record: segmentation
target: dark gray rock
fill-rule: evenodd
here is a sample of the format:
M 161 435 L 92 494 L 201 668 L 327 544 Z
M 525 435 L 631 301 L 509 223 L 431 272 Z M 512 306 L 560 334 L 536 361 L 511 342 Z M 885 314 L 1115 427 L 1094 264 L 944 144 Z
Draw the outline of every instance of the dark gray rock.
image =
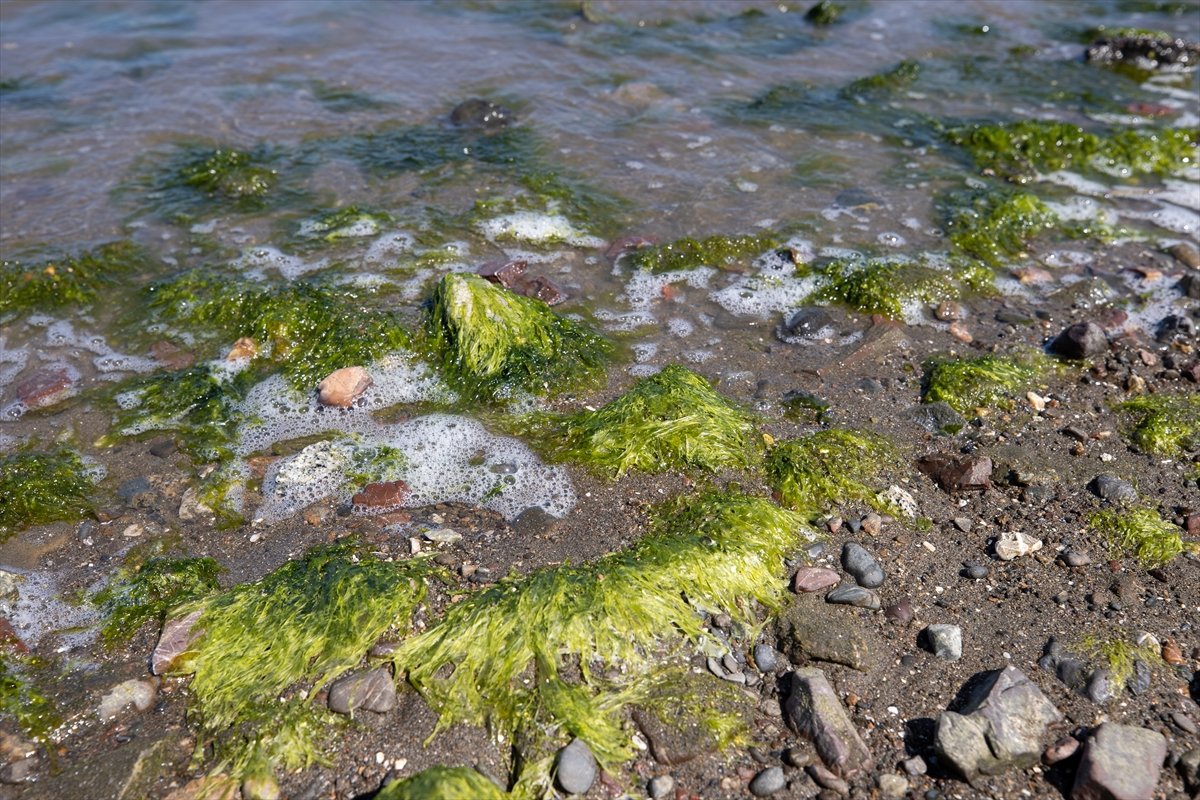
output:
M 142 476 L 123 481 L 117 488 L 116 493 L 121 499 L 127 503 L 131 503 L 140 495 L 150 491 L 151 487 L 150 481 L 146 477 Z
M 1081 688 L 1085 683 L 1088 677 L 1085 665 L 1077 659 L 1065 658 L 1058 661 L 1056 669 L 1057 676 L 1064 684 L 1073 689 Z
M 1189 317 L 1177 314 L 1171 314 L 1160 320 L 1156 328 L 1155 339 L 1161 343 L 1167 343 L 1178 340 L 1184 342 L 1192 339 L 1196 336 L 1195 325 Z
M 1191 299 L 1200 299 L 1200 273 L 1188 273 L 1178 282 L 1177 287 L 1185 296 Z
M 1125 503 L 1136 502 L 1138 498 L 1137 491 L 1131 483 L 1108 474 L 1100 474 L 1089 483 L 1089 489 L 1099 497 L 1114 503 Z
M 947 624 L 931 624 L 924 629 L 923 634 L 925 645 L 936 657 L 949 661 L 958 661 L 962 655 L 962 631 L 959 626 Z
M 1145 800 L 1153 796 L 1167 751 L 1167 742 L 1161 734 L 1151 730 L 1106 722 L 1100 726 L 1086 744 L 1071 795 L 1072 800 Z
M 1070 359 L 1085 359 L 1107 352 L 1109 345 L 1107 337 L 1102 327 L 1094 322 L 1088 321 L 1074 324 L 1066 328 L 1049 344 L 1048 349 L 1051 353 Z
M 835 323 L 834 319 L 827 309 L 819 307 L 802 307 L 788 315 L 778 327 L 776 332 L 778 337 L 784 342 L 795 343 L 799 340 L 810 340 L 822 338 L 832 334 L 832 327 Z
M 978 564 L 970 564 L 965 567 L 964 573 L 969 579 L 978 580 L 988 577 L 989 570 L 986 566 Z
M 942 761 L 973 783 L 982 775 L 996 775 L 1009 769 L 1030 767 L 1040 759 L 1043 749 L 1042 740 L 1048 726 L 1063 719 L 1061 713 L 1021 671 L 1011 665 L 992 673 L 972 691 L 961 712 L 946 711 L 939 715 L 934 747 Z
M 768 767 L 760 772 L 750 781 L 749 790 L 751 794 L 757 797 L 766 797 L 774 794 L 786 787 L 786 780 L 782 767 Z
M 843 546 L 841 561 L 843 568 L 856 579 L 857 583 L 864 588 L 873 589 L 880 587 L 883 583 L 885 578 L 884 573 L 874 556 L 858 543 L 848 542 Z
M 800 663 L 807 658 L 841 664 L 865 672 L 872 661 L 872 638 L 866 626 L 854 616 L 832 608 L 811 596 L 798 596 L 776 621 L 777 641 L 784 654 L 794 663 Z
M 855 729 L 840 700 L 822 671 L 814 668 L 802 668 L 791 673 L 790 692 L 784 706 L 785 718 L 791 727 L 811 741 L 824 764 L 840 778 L 850 777 L 871 766 L 871 754 Z
M 472 98 L 461 103 L 450 112 L 450 122 L 457 127 L 486 130 L 497 130 L 508 126 L 513 119 L 513 115 L 509 110 L 490 101 L 479 98 Z
M 1111 672 L 1106 668 L 1099 668 L 1093 671 L 1087 682 L 1086 693 L 1089 699 L 1098 704 L 1102 705 L 1112 700 L 1115 695 L 1116 686 Z
M 825 595 L 825 601 L 834 604 L 850 605 L 871 610 L 879 610 L 881 603 L 879 595 L 870 590 L 858 586 L 842 585 L 832 590 Z
M 760 671 L 764 673 L 772 673 L 779 667 L 779 659 L 776 650 L 768 644 L 760 643 L 755 646 L 754 651 L 754 661 Z
M 1143 694 L 1149 689 L 1152 681 L 1152 674 L 1148 665 L 1140 659 L 1135 659 L 1133 666 L 1133 672 L 1127 684 L 1129 691 L 1136 696 Z
M 1184 39 L 1148 32 L 1132 32 L 1126 35 L 1103 36 L 1095 40 L 1086 50 L 1087 61 L 1108 64 L 1126 62 L 1142 69 L 1154 69 L 1166 66 L 1176 70 L 1193 67 L 1200 63 L 1200 44 L 1189 42 Z
M 1200 747 L 1196 747 L 1184 753 L 1176 764 L 1176 768 L 1183 780 L 1187 791 L 1194 796 L 1200 792 Z
M 958 433 L 966 424 L 965 418 L 944 400 L 931 403 L 924 403 L 916 405 L 904 411 L 901 417 L 932 433 L 951 435 Z
M 556 781 L 561 789 L 569 794 L 585 794 L 591 787 L 597 776 L 597 762 L 586 743 L 580 739 L 575 739 L 560 750 L 557 757 L 556 772 Z
M 334 682 L 329 689 L 328 702 L 330 709 L 337 713 L 351 715 L 358 710 L 365 710 L 377 713 L 386 713 L 395 708 L 397 700 L 395 684 L 386 666 L 368 671 L 349 675 Z

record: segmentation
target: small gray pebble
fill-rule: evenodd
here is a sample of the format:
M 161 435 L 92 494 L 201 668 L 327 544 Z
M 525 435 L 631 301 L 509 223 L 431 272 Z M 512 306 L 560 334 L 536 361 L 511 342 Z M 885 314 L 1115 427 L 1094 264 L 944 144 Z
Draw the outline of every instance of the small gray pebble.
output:
M 585 794 L 591 787 L 597 777 L 597 763 L 586 743 L 578 738 L 558 752 L 556 778 L 560 787 L 569 794 Z
M 1181 712 L 1175 712 L 1171 714 L 1171 721 L 1181 730 L 1189 734 L 1195 735 L 1198 731 L 1197 724 L 1188 716 Z
M 750 793 L 758 797 L 765 797 L 773 794 L 783 789 L 786 785 L 786 779 L 782 767 L 770 767 L 761 771 L 754 777 L 749 786 Z
M 674 780 L 672 776 L 668 775 L 659 775 L 650 780 L 648 786 L 648 792 L 650 796 L 656 800 L 671 794 L 674 788 Z
M 907 774 L 914 777 L 927 774 L 927 765 L 923 758 L 918 754 L 902 762 L 903 767 Z
M 1099 668 L 1094 671 L 1087 683 L 1086 694 L 1092 701 L 1098 704 L 1104 704 L 1111 700 L 1114 696 L 1112 676 L 1107 668 Z
M 987 577 L 989 573 L 989 569 L 986 566 L 977 564 L 972 564 L 966 567 L 966 573 L 967 577 L 976 580 L 980 580 Z
M 778 659 L 775 649 L 769 645 L 764 643 L 760 643 L 754 647 L 754 660 L 760 671 L 764 673 L 772 673 L 778 667 Z
M 849 542 L 844 545 L 841 556 L 841 564 L 846 571 L 855 578 L 858 584 L 865 588 L 872 589 L 877 588 L 883 584 L 885 576 L 875 557 L 859 544 L 853 542 Z
M 1065 564 L 1070 567 L 1077 567 L 1089 565 L 1091 562 L 1090 556 L 1086 551 L 1074 549 L 1069 549 L 1062 555 L 1062 559 Z
M 834 604 L 842 604 L 875 610 L 880 609 L 880 598 L 876 593 L 868 589 L 857 586 L 843 584 L 831 590 L 825 597 L 826 602 Z
M 1142 694 L 1150 688 L 1152 677 L 1151 671 L 1148 665 L 1140 659 L 1135 659 L 1133 666 L 1133 673 L 1128 682 L 1127 687 L 1131 693 L 1136 696 Z
M 931 624 L 924 630 L 925 640 L 931 652 L 939 658 L 950 661 L 958 661 L 962 655 L 962 631 L 959 626 L 944 624 Z

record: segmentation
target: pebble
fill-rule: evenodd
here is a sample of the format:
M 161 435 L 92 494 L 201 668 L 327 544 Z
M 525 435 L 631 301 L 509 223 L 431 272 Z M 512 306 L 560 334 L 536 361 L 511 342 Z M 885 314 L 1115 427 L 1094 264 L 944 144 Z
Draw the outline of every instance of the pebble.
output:
M 764 643 L 760 643 L 755 646 L 753 655 L 755 663 L 760 671 L 764 673 L 772 673 L 779 667 L 779 661 L 777 651 L 771 646 Z
M 1027 555 L 1042 549 L 1043 541 L 1024 533 L 1013 531 L 1008 531 L 1001 534 L 995 545 L 995 551 L 998 558 L 1005 561 L 1009 561 L 1021 556 Z
M 1064 564 L 1069 567 L 1079 567 L 1088 565 L 1092 563 L 1090 556 L 1086 551 L 1073 548 L 1067 550 L 1061 555 L 1061 559 Z
M 1168 248 L 1166 252 L 1185 265 L 1193 269 L 1200 268 L 1200 251 L 1194 246 L 1186 242 L 1180 242 Z
M 1152 681 L 1152 674 L 1148 665 L 1140 659 L 1136 659 L 1133 664 L 1133 672 L 1127 684 L 1129 691 L 1136 696 L 1140 695 L 1149 689 Z
M 1087 798 L 1108 798 L 1112 800 L 1140 800 L 1154 796 L 1162 765 L 1167 755 L 1167 742 L 1160 733 L 1137 727 L 1106 722 L 1099 726 L 1087 743 L 1082 760 L 1079 766 L 1071 796 L 1080 800 Z
M 1080 745 L 1079 740 L 1071 736 L 1067 736 L 1060 739 L 1053 744 L 1046 748 L 1043 754 L 1043 762 L 1048 765 L 1052 765 L 1068 759 L 1076 753 Z
M 1086 692 L 1089 699 L 1098 704 L 1104 704 L 1110 701 L 1115 695 L 1112 676 L 1108 668 L 1098 668 L 1092 674 L 1087 683 Z
M 397 700 L 396 688 L 390 672 L 385 666 L 365 672 L 347 675 L 334 682 L 330 688 L 328 696 L 328 705 L 333 712 L 352 716 L 359 709 L 378 713 L 386 713 L 395 708 Z
M 972 519 L 965 517 L 957 517 L 953 519 L 953 523 L 956 528 L 962 532 L 968 533 L 972 530 L 973 524 Z
M 936 657 L 949 661 L 956 661 L 961 658 L 963 645 L 962 640 L 962 631 L 959 626 L 944 624 L 931 624 L 924 629 L 925 640 L 930 650 Z
M 409 486 L 401 480 L 370 483 L 351 497 L 351 503 L 356 506 L 371 508 L 382 508 L 393 507 L 401 505 L 409 494 Z
M 139 711 L 145 711 L 153 705 L 156 694 L 156 686 L 148 680 L 131 679 L 114 686 L 102 699 L 97 710 L 100 720 L 105 722 L 114 718 L 126 708 L 131 705 Z
M 823 788 L 828 789 L 840 795 L 845 796 L 849 794 L 849 784 L 820 763 L 811 763 L 806 766 L 806 771 L 816 784 Z
M 797 593 L 806 593 L 819 591 L 837 585 L 840 581 L 840 576 L 835 570 L 825 568 L 804 566 L 798 569 L 793 578 L 793 590 Z
M 902 625 L 906 625 L 913 619 L 914 613 L 911 601 L 908 597 L 903 597 L 895 603 L 891 604 L 884 609 L 884 614 L 887 619 Z
M 559 751 L 557 759 L 556 779 L 559 786 L 568 794 L 584 794 L 592 787 L 597 775 L 597 762 L 584 740 L 576 739 Z
M 1073 689 L 1081 687 L 1087 679 L 1085 664 L 1076 659 L 1066 658 L 1059 660 L 1056 666 L 1056 673 L 1059 678 L 1064 684 Z
M 754 777 L 749 786 L 749 790 L 755 797 L 765 797 L 776 793 L 786 787 L 786 779 L 782 767 L 770 767 L 761 771 Z
M 902 776 L 892 773 L 886 773 L 878 776 L 877 781 L 882 796 L 888 800 L 897 800 L 904 797 L 909 787 L 908 781 Z
M 965 573 L 967 577 L 976 580 L 980 580 L 987 577 L 989 573 L 989 570 L 986 566 L 977 564 L 965 564 Z
M 847 542 L 843 547 L 841 562 L 844 569 L 855 578 L 859 585 L 868 589 L 874 589 L 879 587 L 883 584 L 885 577 L 882 569 L 875 558 L 862 546 L 853 542 Z
M 905 771 L 909 776 L 916 777 L 921 776 L 926 774 L 928 769 L 926 762 L 920 755 L 916 755 L 902 762 L 902 765 Z
M 363 367 L 353 366 L 337 369 L 318 383 L 318 400 L 321 405 L 333 407 L 348 408 L 373 384 L 373 380 Z
M 881 531 L 882 527 L 882 517 L 878 514 L 873 512 L 866 515 L 861 522 L 861 527 L 863 531 L 869 535 L 874 536 L 878 535 Z
M 918 459 L 916 466 L 920 471 L 928 476 L 946 492 L 975 491 L 982 491 L 990 488 L 993 463 L 988 456 L 972 456 L 962 457 L 940 453 L 934 453 Z
M 1074 324 L 1063 330 L 1048 346 L 1049 352 L 1071 359 L 1081 359 L 1093 357 L 1107 352 L 1109 346 L 1107 337 L 1103 329 L 1098 324 L 1089 321 Z
M 651 798 L 662 798 L 672 794 L 675 784 L 673 777 L 669 775 L 659 775 L 651 779 L 648 784 L 648 792 Z
M 878 610 L 881 604 L 878 594 L 868 589 L 859 586 L 841 585 L 828 593 L 825 597 L 826 602 L 847 605 L 874 610 Z
M 1173 712 L 1171 715 L 1171 721 L 1182 731 L 1192 735 L 1196 735 L 1198 731 L 1197 724 L 1188 716 L 1181 712 Z
M 1137 491 L 1131 483 L 1108 474 L 1102 474 L 1095 477 L 1088 486 L 1099 497 L 1114 503 L 1127 503 L 1136 502 L 1138 498 Z
M 434 529 L 436 530 L 427 531 L 423 534 L 424 538 L 432 542 L 439 544 L 452 544 L 458 542 L 463 538 L 461 534 L 449 528 Z

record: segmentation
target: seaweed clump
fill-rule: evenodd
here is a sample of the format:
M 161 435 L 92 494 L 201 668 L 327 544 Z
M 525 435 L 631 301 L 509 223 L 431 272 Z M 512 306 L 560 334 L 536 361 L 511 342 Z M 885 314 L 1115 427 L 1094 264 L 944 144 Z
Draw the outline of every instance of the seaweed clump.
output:
M 702 642 L 706 625 L 698 611 L 729 613 L 738 625 L 755 626 L 754 600 L 769 609 L 779 607 L 783 597 L 782 562 L 802 541 L 805 520 L 765 499 L 737 493 L 711 492 L 664 506 L 653 531 L 631 547 L 584 565 L 545 568 L 526 577 L 510 577 L 450 607 L 438 625 L 402 643 L 395 653 L 396 666 L 440 715 L 439 730 L 458 722 L 483 723 L 511 742 L 542 737 L 583 739 L 602 764 L 609 767 L 633 755 L 629 735 L 622 729 L 620 709 L 648 693 L 659 664 L 673 652 Z M 518 786 L 548 778 L 545 762 L 518 777 Z M 563 669 L 563 662 L 579 665 L 577 678 Z
M 821 0 L 808 9 L 804 18 L 815 25 L 824 26 L 831 25 L 842 16 L 845 10 L 844 6 L 831 0 Z
M 1148 508 L 1140 508 L 1123 511 L 1108 510 L 1097 512 L 1090 520 L 1090 525 L 1105 537 L 1115 557 L 1127 554 L 1133 556 L 1141 566 L 1148 569 L 1165 565 L 1185 551 L 1198 549 L 1197 543 L 1184 543 L 1179 528 L 1163 519 L 1156 510 Z
M 175 618 L 196 617 L 191 629 L 195 637 L 171 668 L 173 674 L 193 674 L 191 689 L 202 728 L 217 745 L 222 768 L 235 777 L 270 780 L 275 765 L 297 770 L 322 760 L 317 741 L 325 727 L 320 716 L 299 694 L 282 701 L 279 697 L 296 684 L 306 683 L 310 698 L 330 682 L 359 663 L 370 647 L 394 625 L 404 628 L 425 592 L 424 578 L 434 569 L 421 561 L 388 563 L 366 552 L 352 542 L 315 548 L 260 579 L 173 609 Z
M 835 303 L 863 312 L 898 319 L 904 316 L 906 304 L 912 302 L 933 303 L 958 297 L 968 292 L 984 291 L 991 287 L 992 273 L 978 264 L 963 264 L 944 269 L 913 261 L 848 259 L 832 261 L 816 270 L 823 283 L 808 297 L 807 302 Z
M 1059 222 L 1058 218 L 1035 194 L 994 191 L 953 196 L 943 206 L 951 243 L 962 252 L 993 267 L 1002 265 L 1011 257 L 1022 255 L 1027 244 L 1035 237 L 1054 228 Z
M 865 100 L 878 95 L 895 92 L 915 82 L 920 73 L 920 63 L 913 60 L 905 60 L 890 70 L 854 80 L 840 91 L 843 98 L 855 100 Z
M 24 668 L 36 665 L 36 660 L 28 656 L 12 656 L 0 649 L 0 718 L 11 717 L 23 733 L 38 742 L 46 745 L 49 741 L 51 732 L 60 725 L 61 719 L 52 701 L 45 697 L 22 672 Z
M 697 469 L 714 472 L 723 468 L 745 468 L 752 465 L 756 454 L 751 417 L 720 396 L 704 378 L 679 365 L 670 365 L 655 375 L 642 379 L 624 394 L 598 409 L 567 416 L 553 425 L 557 455 L 579 461 L 599 471 L 618 477 L 632 469 L 653 473 L 674 469 Z
M 301 224 L 300 233 L 304 235 L 318 237 L 327 242 L 332 242 L 346 238 L 369 236 L 377 234 L 383 226 L 393 223 L 393 218 L 385 212 L 361 209 L 357 206 L 352 205 L 347 207 L 323 213 Z
M 427 800 L 432 797 L 441 800 L 505 800 L 511 796 L 498 787 L 489 779 L 474 769 L 466 767 L 455 767 L 435 766 L 409 777 L 389 784 L 375 795 L 375 800 Z
M 1089 659 L 1101 663 L 1108 669 L 1114 693 L 1125 687 L 1135 671 L 1135 666 L 1138 660 L 1148 667 L 1163 664 L 1159 649 L 1152 640 L 1137 645 L 1121 637 L 1107 637 L 1091 635 L 1082 639 L 1082 650 Z
M 882 475 L 899 467 L 900 461 L 896 447 L 885 437 L 870 432 L 835 428 L 815 432 L 798 439 L 778 443 L 769 450 L 766 460 L 767 480 L 784 505 L 812 518 L 833 503 L 863 502 L 881 510 L 894 511 L 889 502 L 882 498 L 876 485 Z
M 224 198 L 251 208 L 260 206 L 264 197 L 272 190 L 277 178 L 277 173 L 265 165 L 261 157 L 247 152 L 231 149 L 218 148 L 199 152 L 178 170 L 177 177 L 179 182 L 200 192 L 210 198 Z
M 192 271 L 151 287 L 151 308 L 168 323 L 198 329 L 202 335 L 219 337 L 225 342 L 244 337 L 255 341 L 261 357 L 270 357 L 295 388 L 306 391 L 335 369 L 368 364 L 383 355 L 406 347 L 410 337 L 395 313 L 367 308 L 354 293 L 313 282 L 294 282 L 281 285 L 271 285 L 204 271 Z
M 125 571 L 106 587 L 92 596 L 92 603 L 101 609 L 104 619 L 100 632 L 102 640 L 109 645 L 129 639 L 147 622 L 153 619 L 161 623 L 171 610 L 184 603 L 210 595 L 220 588 L 216 578 L 222 569 L 212 558 L 168 557 L 156 557 L 146 561 L 134 570 Z
M 923 401 L 927 403 L 945 402 L 960 413 L 967 414 L 978 408 L 985 408 L 1000 404 L 1011 405 L 1013 397 L 1022 389 L 1029 386 L 1041 371 L 1036 359 L 989 355 L 974 358 L 935 360 L 928 366 Z
M 118 241 L 105 244 L 73 257 L 46 261 L 35 265 L 25 265 L 17 261 L 0 261 L 0 316 L 35 310 L 50 310 L 72 305 L 89 306 L 95 302 L 101 290 L 116 286 L 125 277 L 148 266 L 150 261 L 143 249 L 129 241 Z
M 1160 455 L 1176 457 L 1200 447 L 1200 394 L 1178 396 L 1164 395 L 1147 395 L 1126 401 L 1118 405 L 1118 409 L 1132 414 L 1136 420 L 1129 433 L 1131 441 L 1141 450 Z
M 716 235 L 700 240 L 685 238 L 665 244 L 640 249 L 628 254 L 629 263 L 635 268 L 655 272 L 683 270 L 706 266 L 727 270 L 773 247 L 775 243 L 768 237 L 747 235 L 741 236 L 724 236 Z
M 87 465 L 77 453 L 63 448 L 52 452 L 19 452 L 0 457 L 0 536 L 0 542 L 18 531 L 33 525 L 65 520 L 76 520 L 93 512 L 93 505 L 90 497 L 95 487 L 94 478 L 95 470 Z
M 435 290 L 427 315 L 426 327 L 432 347 L 439 353 L 444 370 L 476 395 L 488 399 L 511 396 L 514 390 L 544 395 L 592 382 L 599 374 L 612 349 L 608 341 L 582 324 L 554 313 L 547 304 L 536 298 L 521 296 L 475 275 L 454 273 L 445 275 Z
M 1072 124 L 1037 120 L 1026 120 L 1007 124 L 977 124 L 952 129 L 946 133 L 950 142 L 965 148 L 981 170 L 1022 184 L 1042 173 L 1071 168 L 1096 169 L 1113 174 L 1174 174 L 1197 164 L 1197 136 L 1195 131 L 1179 129 L 1125 130 L 1106 135 L 1092 133 Z

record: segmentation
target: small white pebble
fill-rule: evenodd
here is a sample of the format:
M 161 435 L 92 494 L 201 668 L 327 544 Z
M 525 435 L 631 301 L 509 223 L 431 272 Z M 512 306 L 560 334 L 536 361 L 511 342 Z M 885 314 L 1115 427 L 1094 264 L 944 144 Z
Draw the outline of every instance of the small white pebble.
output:
M 1101 461 L 1106 462 L 1110 462 L 1115 458 L 1112 454 L 1106 453 L 1101 453 L 1100 456 Z
M 922 546 L 926 549 L 931 552 L 936 552 L 936 548 L 934 544 L 926 540 L 927 541 L 923 541 Z
M 899 716 L 899 711 L 898 707 L 894 706 L 888 706 L 887 709 L 888 713 L 893 716 Z
M 377 751 L 375 755 L 375 760 L 376 764 L 382 764 L 385 759 L 385 754 L 381 751 Z

